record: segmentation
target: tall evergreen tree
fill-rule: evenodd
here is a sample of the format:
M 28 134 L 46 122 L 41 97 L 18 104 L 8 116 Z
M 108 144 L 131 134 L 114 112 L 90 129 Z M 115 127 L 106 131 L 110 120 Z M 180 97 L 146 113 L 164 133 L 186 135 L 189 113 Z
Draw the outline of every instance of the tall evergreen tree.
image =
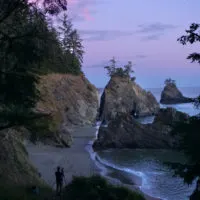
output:
M 50 55 L 48 50 L 50 42 L 52 39 L 52 34 L 48 29 L 48 28 L 44 13 L 57 14 L 60 9 L 67 9 L 63 7 L 65 1 L 43 1 L 45 13 L 44 12 L 36 7 L 36 3 L 30 3 L 25 0 L 2 0 L 0 4 L 0 64 L 0 101 L 1 107 L 0 112 L 0 124 L 1 128 L 19 124 L 23 122 L 25 118 L 28 118 L 30 114 L 30 109 L 34 107 L 39 97 L 39 93 L 36 87 L 39 78 L 38 74 L 41 64 L 45 59 L 49 59 Z M 28 116 L 24 117 L 26 112 Z M 52 11 L 55 7 L 55 12 Z
M 63 16 L 62 23 L 60 27 L 59 25 L 59 33 L 61 42 L 67 61 L 68 66 L 66 67 L 71 71 L 75 73 L 80 73 L 81 71 L 81 67 L 83 60 L 84 48 L 82 44 L 82 40 L 79 35 L 77 30 L 73 29 L 72 23 L 70 19 L 68 19 L 68 17 L 66 13 Z
M 62 48 L 63 46 L 64 51 L 70 51 L 69 43 L 70 37 L 70 33 L 71 35 L 72 29 L 73 27 L 71 22 L 68 18 L 68 15 L 65 13 L 64 13 L 62 21 L 61 19 L 62 25 L 58 27 L 60 35 L 60 39 L 62 43 Z
M 73 56 L 72 65 L 74 66 L 79 65 L 80 67 L 83 61 L 83 53 L 84 53 L 83 49 L 82 40 L 79 35 L 76 29 L 74 30 L 70 33 L 68 43 L 68 47 Z

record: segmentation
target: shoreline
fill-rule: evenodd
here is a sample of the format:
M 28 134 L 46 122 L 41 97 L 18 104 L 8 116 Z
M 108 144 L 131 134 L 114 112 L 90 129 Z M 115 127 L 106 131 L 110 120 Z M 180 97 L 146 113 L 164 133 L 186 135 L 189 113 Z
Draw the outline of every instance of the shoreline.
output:
M 75 128 L 72 135 L 73 137 L 73 145 L 69 148 L 62 148 L 54 147 L 49 145 L 39 144 L 35 145 L 29 142 L 25 142 L 25 146 L 29 155 L 29 159 L 33 165 L 34 165 L 45 181 L 48 184 L 55 189 L 55 173 L 57 166 L 63 167 L 65 174 L 65 184 L 69 184 L 74 176 L 90 176 L 99 173 L 99 169 L 95 165 L 89 154 L 85 149 L 91 139 L 94 138 L 94 134 L 95 128 L 93 127 L 82 127 L 80 128 Z
M 120 186 L 125 186 L 132 190 L 143 194 L 146 200 L 162 200 L 159 198 L 152 197 L 139 190 L 142 182 L 141 177 L 135 175 L 121 171 L 105 165 L 98 161 L 96 154 L 92 148 L 92 143 L 95 138 L 95 131 L 97 134 L 98 127 L 85 126 L 83 127 L 76 127 L 72 133 L 73 139 L 73 145 L 69 148 L 59 148 L 41 144 L 35 145 L 29 142 L 25 142 L 25 146 L 29 155 L 29 158 L 31 162 L 36 168 L 41 175 L 45 182 L 53 188 L 55 188 L 55 175 L 54 175 L 57 166 L 64 167 L 65 177 L 65 184 L 70 183 L 74 176 L 83 176 L 88 177 L 97 174 L 104 176 L 110 183 Z M 129 175 L 129 174 L 131 175 L 131 179 Z

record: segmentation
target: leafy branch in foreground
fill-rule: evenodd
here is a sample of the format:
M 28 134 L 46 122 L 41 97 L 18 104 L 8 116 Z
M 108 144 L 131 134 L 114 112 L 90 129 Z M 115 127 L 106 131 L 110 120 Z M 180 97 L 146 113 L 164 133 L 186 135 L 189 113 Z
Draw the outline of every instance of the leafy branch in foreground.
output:
M 171 133 L 179 137 L 179 149 L 184 152 L 184 153 L 188 159 L 186 163 L 168 163 L 174 171 L 176 176 L 179 176 L 184 179 L 184 182 L 190 184 L 195 180 L 200 177 L 200 159 L 199 155 L 200 149 L 200 116 L 193 116 L 195 117 L 190 117 L 187 121 L 183 121 L 175 124 Z M 196 42 L 200 42 L 200 24 L 194 23 L 192 25 L 191 23 L 189 30 L 186 30 L 186 35 L 181 36 L 178 40 L 181 44 L 185 45 L 188 43 L 192 44 Z M 200 65 L 200 54 L 195 52 L 191 54 L 186 58 L 191 60 L 192 62 L 196 62 Z M 197 184 L 196 188 L 190 197 L 191 200 L 194 199 L 199 199 L 200 194 L 199 189 L 200 178 L 197 182 Z M 200 102 L 200 96 L 195 99 L 194 105 L 198 108 L 199 108 Z
M 184 121 L 176 123 L 173 129 L 172 134 L 174 135 L 178 135 L 180 139 L 179 142 L 179 149 L 184 152 L 188 159 L 187 163 L 182 164 L 178 163 L 170 163 L 171 167 L 175 170 L 175 175 L 177 175 L 184 179 L 184 182 L 190 184 L 198 177 L 200 177 L 200 159 L 199 155 L 200 141 L 200 118 L 196 116 L 195 117 L 191 117 L 187 120 L 189 121 Z
M 178 40 L 181 44 L 186 45 L 188 43 L 192 44 L 196 42 L 200 42 L 200 24 L 194 23 L 192 24 L 191 24 L 189 29 L 187 30 L 186 31 L 186 35 L 181 36 Z M 200 64 L 200 53 L 197 53 L 195 52 L 191 54 L 186 58 L 189 59 L 193 62 L 196 62 Z

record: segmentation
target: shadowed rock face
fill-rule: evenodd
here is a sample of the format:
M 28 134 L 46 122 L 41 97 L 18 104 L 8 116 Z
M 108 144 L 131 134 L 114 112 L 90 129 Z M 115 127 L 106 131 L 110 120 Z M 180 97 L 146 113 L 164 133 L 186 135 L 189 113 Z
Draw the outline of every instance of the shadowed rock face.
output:
M 160 110 L 153 123 L 154 124 L 141 124 L 134 119 L 130 114 L 121 113 L 117 115 L 115 119 L 108 122 L 108 127 L 101 126 L 99 130 L 98 139 L 94 142 L 93 147 L 96 151 L 104 149 L 113 148 L 140 148 L 163 149 L 167 149 L 176 148 L 177 144 L 177 138 L 171 136 L 170 132 L 172 128 L 172 124 L 177 121 L 185 119 L 185 120 L 189 117 L 186 114 L 179 112 L 172 108 L 166 109 L 160 109 Z
M 156 116 L 155 117 L 153 124 L 162 123 L 162 124 L 171 126 L 175 123 L 180 121 L 184 121 L 188 119 L 189 117 L 189 115 L 185 113 L 178 111 L 174 108 L 170 108 L 170 107 L 168 108 L 164 108 L 160 109 Z
M 26 151 L 22 141 L 22 137 L 23 130 L 18 129 L 18 130 L 9 128 L 11 129 L 5 129 L 2 131 L 0 131 L 0 178 L 0 186 L 5 186 L 9 185 L 16 186 L 26 186 L 26 187 L 34 185 L 41 185 L 45 183 L 41 180 L 37 171 L 31 164 L 29 161 L 28 157 L 28 153 Z
M 178 89 L 175 84 L 171 83 L 169 84 L 167 84 L 164 88 L 164 89 L 161 94 L 161 98 L 160 103 L 165 104 L 170 104 L 185 103 L 194 102 L 194 99 L 185 97 L 183 95 Z
M 38 133 L 41 129 L 42 140 L 42 141 L 49 144 L 59 146 L 71 146 L 72 142 L 72 138 L 70 134 L 70 131 L 73 126 L 79 126 L 92 124 L 96 120 L 98 105 L 98 93 L 96 88 L 83 76 L 76 76 L 68 74 L 49 74 L 51 75 L 42 76 L 38 85 L 39 90 L 41 95 L 41 100 L 37 104 L 34 110 L 39 114 L 45 114 L 48 116 L 41 119 L 34 121 L 34 126 L 40 126 L 43 128 L 38 128 Z
M 39 86 L 39 89 L 41 93 L 41 101 L 37 105 L 36 110 L 42 112 L 50 112 L 53 114 L 59 112 L 62 116 L 64 122 L 67 126 L 74 125 L 81 125 L 90 124 L 94 122 L 96 118 L 98 106 L 98 93 L 96 88 L 83 76 L 76 76 L 68 74 L 64 75 L 56 74 L 44 76 L 41 79 Z
M 101 98 L 100 111 L 100 119 L 103 120 L 110 120 L 115 118 L 118 112 L 119 113 L 134 113 L 136 112 L 138 116 L 152 115 L 153 114 L 157 113 L 158 109 L 159 109 L 159 105 L 154 96 L 149 92 L 147 92 L 140 87 L 140 86 L 133 82 L 128 78 L 120 77 L 112 77 L 105 89 Z

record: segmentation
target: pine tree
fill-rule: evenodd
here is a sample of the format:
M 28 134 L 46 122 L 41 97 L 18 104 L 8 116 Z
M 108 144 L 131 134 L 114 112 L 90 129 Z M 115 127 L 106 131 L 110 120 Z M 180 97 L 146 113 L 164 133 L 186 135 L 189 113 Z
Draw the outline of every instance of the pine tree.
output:
M 50 59 L 50 45 L 52 41 L 52 35 L 48 28 L 45 16 L 47 12 L 51 14 L 57 14 L 59 11 L 67 9 L 63 7 L 66 2 L 65 0 L 58 1 L 54 0 L 50 1 L 44 0 L 44 12 L 36 7 L 36 3 L 31 3 L 26 0 L 2 0 L 0 4 L 0 64 L 0 102 L 1 106 L 0 111 L 0 128 L 18 125 L 25 123 L 25 117 L 27 120 L 30 116 L 32 108 L 34 107 L 40 96 L 36 86 L 39 79 L 38 73 L 41 67 L 42 61 Z
M 59 25 L 59 33 L 60 39 L 64 53 L 67 59 L 67 69 L 73 73 L 78 74 L 81 72 L 81 67 L 83 60 L 83 56 L 84 52 L 83 48 L 84 48 L 82 44 L 82 40 L 79 35 L 76 29 L 73 29 L 73 26 L 71 21 L 68 17 L 66 13 L 63 15 L 63 19 L 61 21 L 62 23 L 60 27 Z
M 110 65 L 104 67 L 107 71 L 108 76 L 113 77 L 111 76 L 127 77 L 131 78 L 132 81 L 136 80 L 135 79 L 135 77 L 131 77 L 131 74 L 135 72 L 132 69 L 132 62 L 130 61 L 129 60 L 128 64 L 123 67 L 117 67 L 116 65 L 116 61 L 114 56 L 110 61 Z
M 79 35 L 76 29 L 72 31 L 69 36 L 68 44 L 67 44 L 70 51 L 73 56 L 72 65 L 75 66 L 78 64 L 80 67 L 83 61 L 83 56 L 84 52 L 82 42 L 82 40 Z

